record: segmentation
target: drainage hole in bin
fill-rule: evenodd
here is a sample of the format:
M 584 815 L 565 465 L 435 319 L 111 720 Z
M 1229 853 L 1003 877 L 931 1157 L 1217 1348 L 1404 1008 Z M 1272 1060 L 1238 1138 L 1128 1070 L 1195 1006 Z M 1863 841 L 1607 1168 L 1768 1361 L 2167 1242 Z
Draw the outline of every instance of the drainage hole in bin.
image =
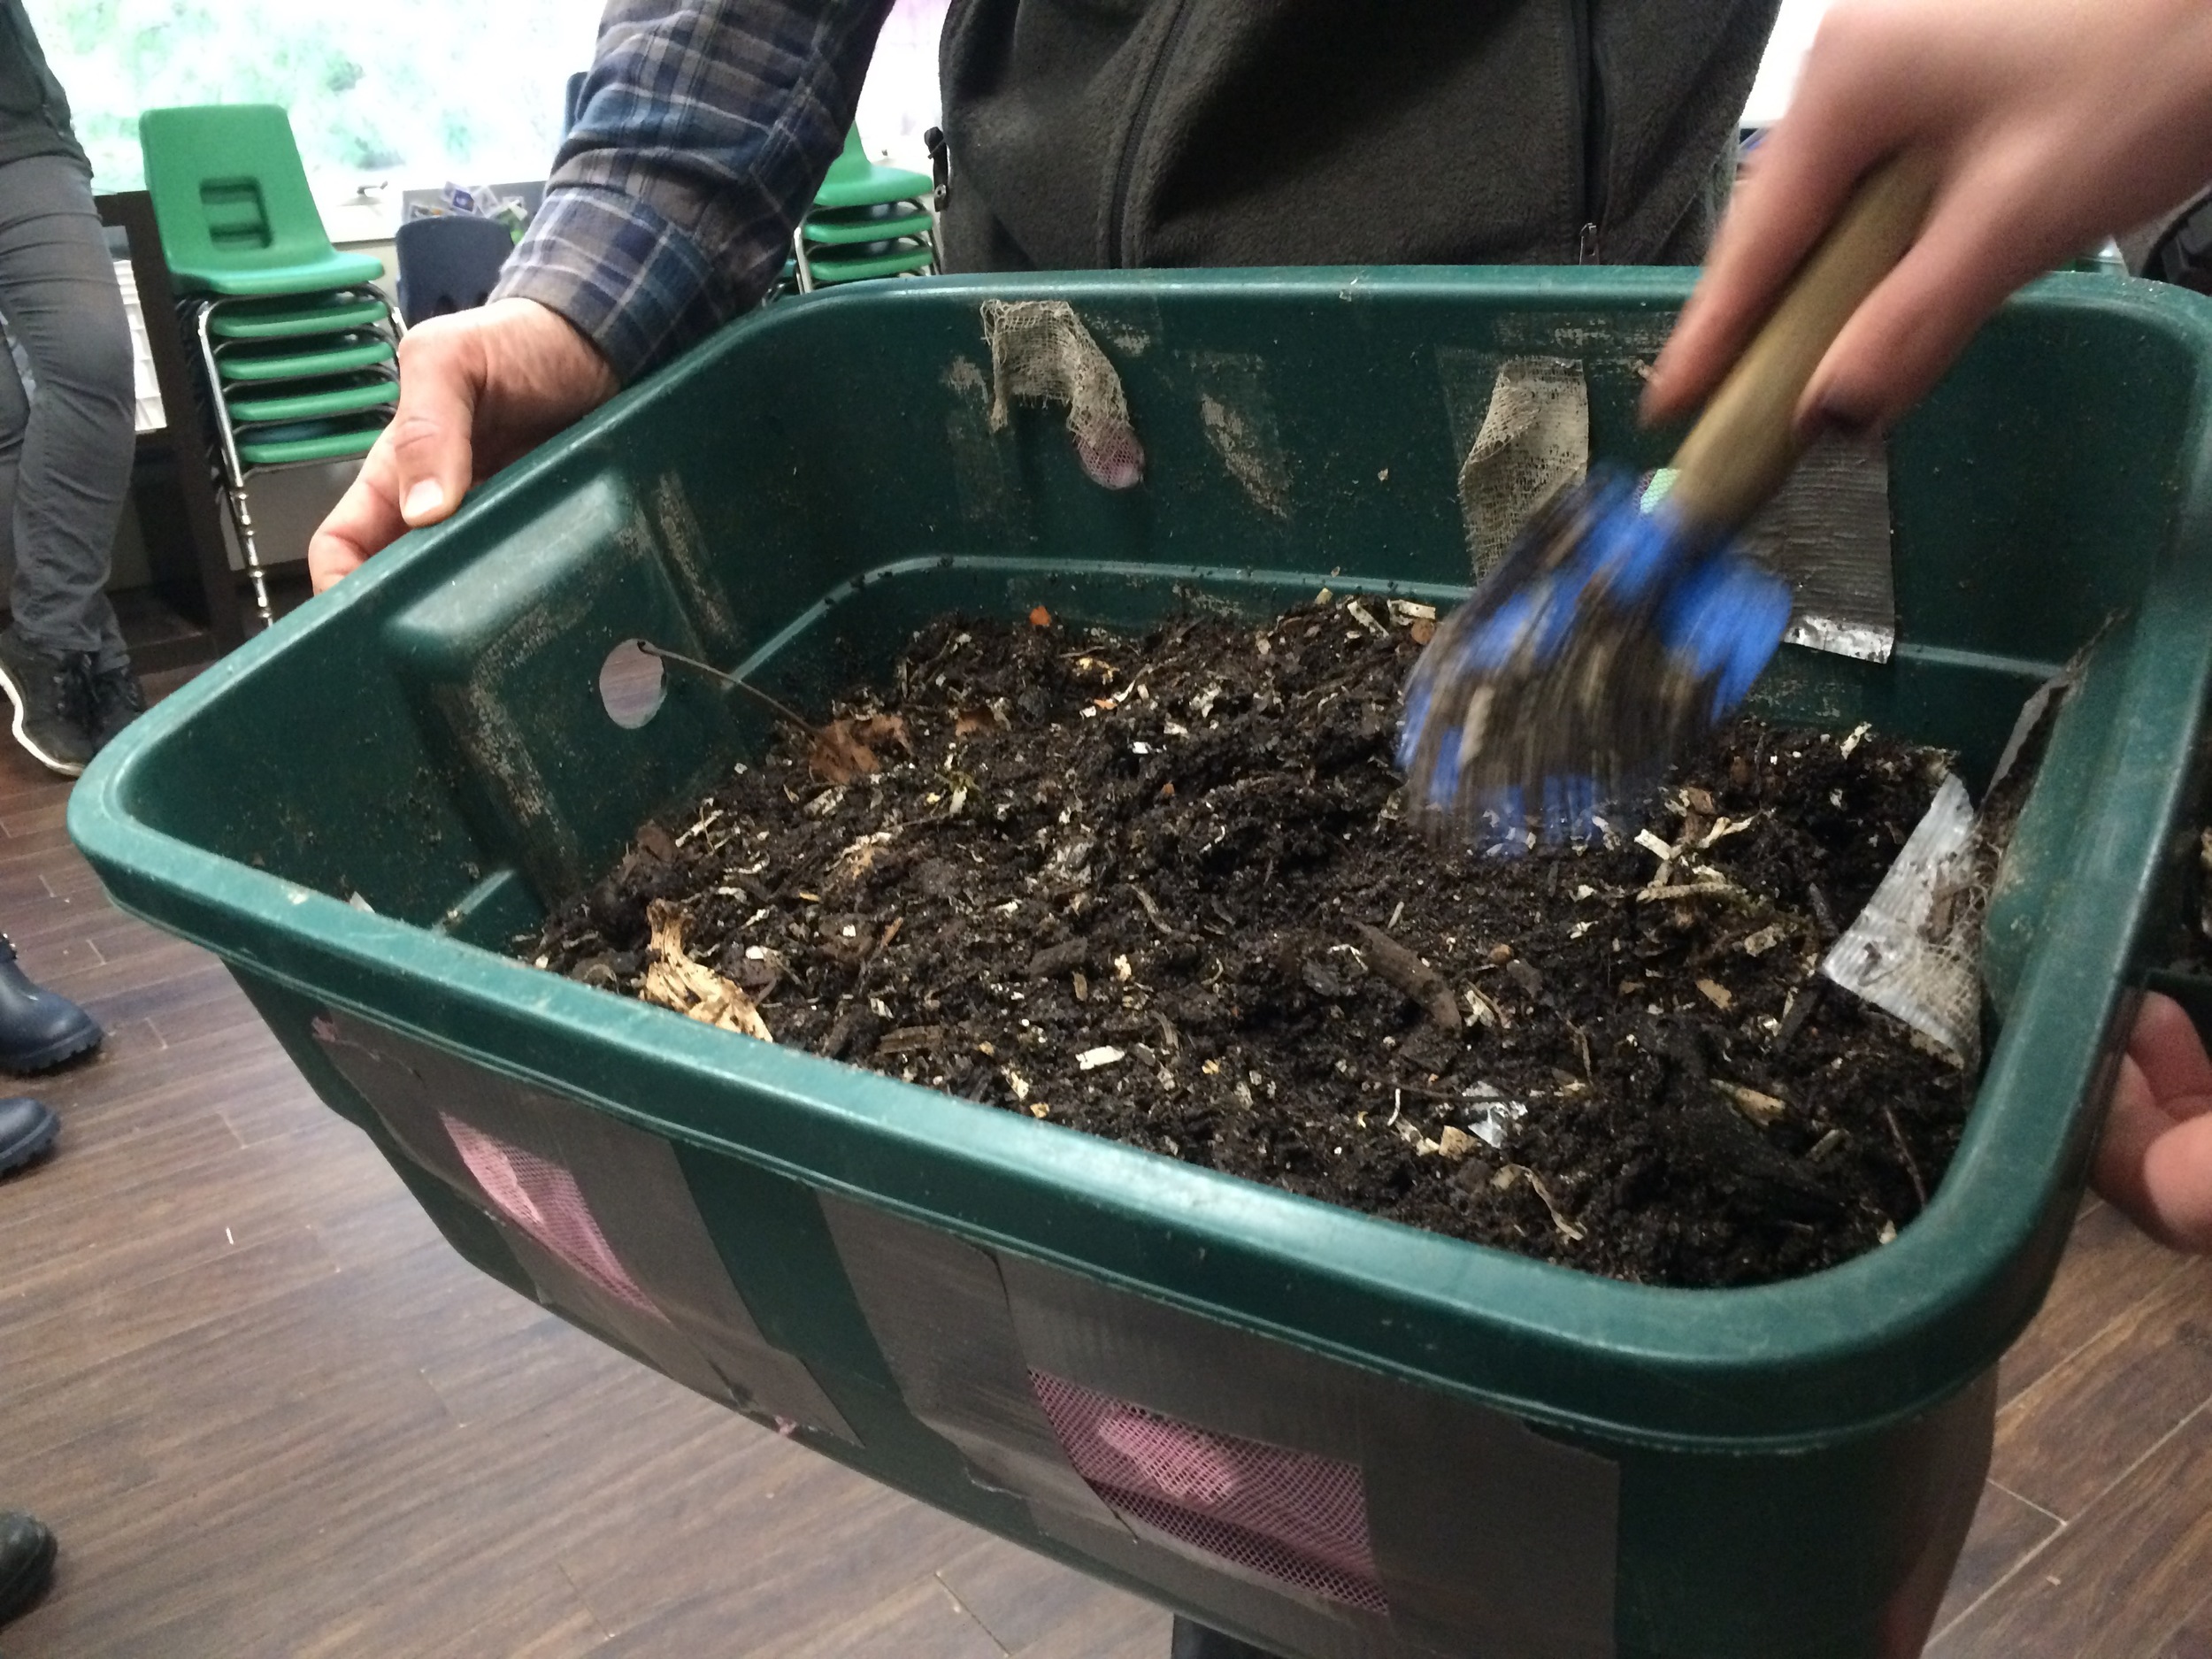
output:
M 599 694 L 608 716 L 618 726 L 634 730 L 647 724 L 660 709 L 665 695 L 664 662 L 647 652 L 641 640 L 629 639 L 616 646 L 605 658 L 598 676 Z

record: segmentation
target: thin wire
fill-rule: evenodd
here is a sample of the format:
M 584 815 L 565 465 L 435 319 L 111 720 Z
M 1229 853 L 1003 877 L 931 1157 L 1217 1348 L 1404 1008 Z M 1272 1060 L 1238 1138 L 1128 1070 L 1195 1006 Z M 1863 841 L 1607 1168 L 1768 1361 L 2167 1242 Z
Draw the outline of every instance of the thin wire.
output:
M 818 734 L 817 727 L 803 715 L 736 675 L 641 639 L 637 644 L 642 652 L 710 675 L 749 695 L 811 735 Z

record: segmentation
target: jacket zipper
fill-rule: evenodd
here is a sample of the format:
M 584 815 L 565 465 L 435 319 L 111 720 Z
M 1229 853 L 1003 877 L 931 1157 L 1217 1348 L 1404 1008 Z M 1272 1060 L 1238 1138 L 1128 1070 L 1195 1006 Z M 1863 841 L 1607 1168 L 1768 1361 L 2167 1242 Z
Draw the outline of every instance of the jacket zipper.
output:
M 1602 263 L 1602 229 L 1607 205 L 1609 149 L 1609 116 L 1596 47 L 1595 15 L 1599 0 L 1568 0 L 1576 51 L 1576 110 L 1581 142 L 1580 169 L 1580 219 L 1576 253 L 1578 265 Z
M 1160 49 L 1148 65 L 1118 161 L 1108 209 L 1107 268 L 1123 268 L 1131 238 L 1126 220 L 1130 194 L 1137 157 L 1151 111 L 1190 11 L 1190 0 L 1171 0 L 1172 9 Z

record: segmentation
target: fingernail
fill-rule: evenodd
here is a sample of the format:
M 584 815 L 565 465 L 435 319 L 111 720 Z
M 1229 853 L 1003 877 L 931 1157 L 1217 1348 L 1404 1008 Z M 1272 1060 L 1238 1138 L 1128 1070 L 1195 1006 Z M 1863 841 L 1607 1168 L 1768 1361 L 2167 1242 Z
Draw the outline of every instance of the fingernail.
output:
M 402 516 L 410 522 L 414 523 L 437 512 L 443 504 L 444 497 L 442 487 L 434 479 L 423 479 L 409 488 L 402 503 Z

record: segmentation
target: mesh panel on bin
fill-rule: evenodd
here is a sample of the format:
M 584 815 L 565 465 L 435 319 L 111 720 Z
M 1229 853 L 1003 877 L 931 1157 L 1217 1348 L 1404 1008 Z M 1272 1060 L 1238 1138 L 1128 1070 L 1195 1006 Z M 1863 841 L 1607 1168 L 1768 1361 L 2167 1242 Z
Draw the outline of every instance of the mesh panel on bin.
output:
M 592 1215 L 572 1174 L 564 1167 L 476 1129 L 442 1111 L 442 1120 L 461 1158 L 493 1205 L 536 1242 L 606 1293 L 630 1306 L 657 1317 L 660 1311 L 625 1270 Z
M 1126 1516 L 1188 1544 L 1287 1586 L 1376 1614 L 1389 1612 L 1371 1555 L 1362 1472 L 1348 1462 L 1206 1430 L 1032 1368 L 1031 1386 L 1070 1462 L 1104 1502 Z

